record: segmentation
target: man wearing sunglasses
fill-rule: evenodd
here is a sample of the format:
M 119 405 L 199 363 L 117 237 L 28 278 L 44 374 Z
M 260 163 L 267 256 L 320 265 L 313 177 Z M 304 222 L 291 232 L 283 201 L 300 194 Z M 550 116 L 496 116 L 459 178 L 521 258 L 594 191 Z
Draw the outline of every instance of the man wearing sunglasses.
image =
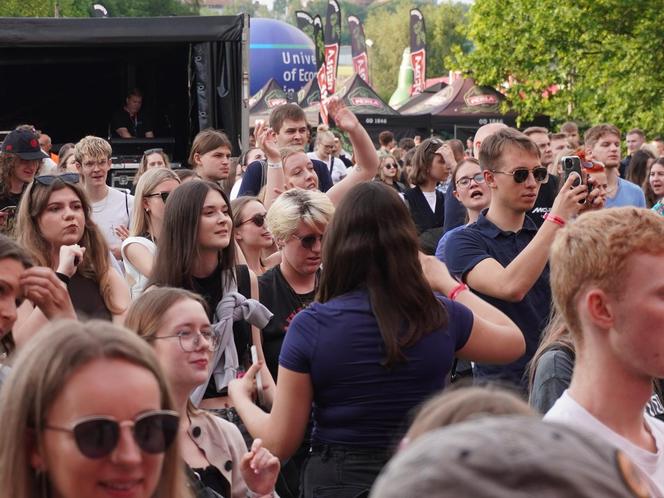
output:
M 277 148 L 292 146 L 301 147 L 303 151 L 308 142 L 309 132 L 304 111 L 297 104 L 289 103 L 277 107 L 270 113 L 269 126 L 276 134 Z M 267 161 L 253 161 L 247 168 L 243 176 L 238 196 L 256 196 L 267 181 Z M 323 162 L 312 158 L 313 167 L 318 178 L 318 189 L 325 193 L 333 184 L 327 165 Z
M 538 230 L 536 224 L 525 214 L 534 206 L 541 184 L 547 180 L 547 170 L 540 163 L 540 152 L 535 143 L 522 133 L 510 128 L 502 128 L 486 138 L 480 147 L 479 158 L 486 185 L 491 189 L 491 200 L 488 210 L 482 212 L 476 223 L 452 235 L 447 242 L 447 260 L 451 274 L 463 281 L 481 297 L 508 315 L 522 329 L 526 342 L 526 353 L 519 360 L 504 366 L 477 364 L 474 373 L 475 377 L 503 380 L 524 388 L 523 375 L 525 367 L 538 346 L 540 335 L 547 322 L 551 299 L 548 276 L 548 250 L 557 231 L 581 209 L 587 194 L 587 187 L 582 184 L 572 189 L 573 175 L 563 186 L 556 198 L 543 226 Z

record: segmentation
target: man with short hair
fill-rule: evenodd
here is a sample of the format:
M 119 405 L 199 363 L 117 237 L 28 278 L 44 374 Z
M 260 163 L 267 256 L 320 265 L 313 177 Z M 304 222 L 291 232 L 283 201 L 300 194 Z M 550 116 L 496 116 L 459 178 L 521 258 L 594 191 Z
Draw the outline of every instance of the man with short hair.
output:
M 111 129 L 114 134 L 122 138 L 154 138 L 153 124 L 149 116 L 142 111 L 143 95 L 139 88 L 135 88 L 130 90 L 127 94 L 124 107 L 114 113 L 111 122 Z
M 274 108 L 270 114 L 269 125 L 276 135 L 276 143 L 279 148 L 291 146 L 295 146 L 303 150 L 308 140 L 308 128 L 304 111 L 296 103 L 288 103 Z M 267 161 L 253 161 L 247 168 L 243 176 L 238 196 L 256 196 L 265 184 L 267 177 L 266 171 Z M 318 187 L 320 191 L 325 192 L 332 186 L 332 180 L 325 163 L 317 160 L 312 160 L 315 172 L 318 177 Z
M 639 207 L 646 207 L 644 192 L 636 185 L 619 177 L 621 147 L 620 130 L 612 124 L 605 123 L 593 127 L 586 131 L 584 138 L 585 143 L 586 159 L 599 161 L 604 164 L 608 182 L 608 187 L 605 207 L 616 207 L 633 205 Z
M 620 166 L 619 170 L 621 178 L 626 178 L 629 164 L 633 154 L 641 148 L 646 141 L 645 135 L 643 131 L 637 128 L 634 128 L 627 132 L 625 140 L 627 149 L 627 156 L 620 161 Z
M 557 154 L 566 149 L 571 149 L 567 135 L 563 133 L 553 133 L 549 135 L 552 154 L 553 154 L 554 158 Z
M 400 139 L 398 143 L 398 147 L 402 149 L 406 152 L 410 150 L 415 148 L 416 146 L 414 139 L 409 137 L 404 137 Z
M 379 133 L 379 143 L 380 145 L 379 150 L 379 154 L 390 154 L 392 149 L 396 146 L 396 141 L 394 135 L 391 131 L 386 130 Z
M 573 337 L 575 345 L 575 366 L 570 386 L 544 417 L 546 421 L 568 424 L 599 436 L 627 454 L 649 480 L 651 496 L 664 496 L 664 422 L 643 413 L 652 393 L 652 379 L 664 378 L 664 336 L 660 331 L 664 316 L 662 301 L 662 283 L 664 279 L 664 219 L 653 211 L 628 207 L 585 214 L 559 232 L 552 246 L 551 257 L 551 285 L 554 301 Z
M 655 136 L 657 137 L 653 138 L 652 143 L 655 147 L 657 151 L 657 157 L 661 157 L 664 156 L 664 138 L 660 136 Z
M 548 250 L 557 230 L 579 212 L 587 195 L 587 188 L 584 184 L 571 188 L 575 177 L 570 177 L 560 190 L 544 223 L 539 229 L 526 213 L 533 208 L 542 182 L 548 178 L 547 170 L 541 165 L 539 149 L 527 136 L 511 128 L 502 128 L 483 140 L 480 150 L 479 159 L 485 180 L 491 191 L 491 201 L 488 210 L 480 214 L 478 221 L 448 238 L 447 261 L 450 272 L 465 283 L 478 295 L 501 310 L 513 320 L 523 332 L 526 343 L 526 353 L 518 360 L 506 366 L 476 364 L 475 377 L 502 380 L 525 388 L 523 376 L 525 367 L 538 347 L 540 336 L 549 318 L 550 296 L 548 277 Z
M 566 135 L 570 146 L 573 150 L 578 148 L 580 145 L 580 139 L 578 127 L 576 123 L 571 121 L 569 122 L 564 122 L 560 129 L 560 132 Z
M 83 185 L 91 204 L 92 211 L 91 215 L 92 219 L 100 228 L 113 254 L 118 261 L 122 259 L 120 249 L 122 240 L 118 234 L 127 235 L 133 209 L 134 197 L 125 192 L 110 187 L 106 184 L 108 173 L 111 167 L 111 160 L 112 150 L 110 144 L 104 139 L 93 136 L 86 136 L 75 145 L 74 152 L 77 165 L 83 181 Z
M 534 126 L 525 129 L 523 133 L 531 139 L 536 144 L 540 151 L 540 161 L 542 165 L 548 169 L 553 160 L 553 153 L 549 136 L 549 132 L 546 128 Z
M 532 210 L 528 214 L 538 227 L 544 222 L 544 216 L 550 211 L 558 191 L 558 177 L 550 173 L 548 180 L 541 185 L 536 202 Z M 537 146 L 540 151 L 540 163 L 549 170 L 553 161 L 553 154 L 548 129 L 541 127 L 529 127 L 522 132 L 531 139 Z

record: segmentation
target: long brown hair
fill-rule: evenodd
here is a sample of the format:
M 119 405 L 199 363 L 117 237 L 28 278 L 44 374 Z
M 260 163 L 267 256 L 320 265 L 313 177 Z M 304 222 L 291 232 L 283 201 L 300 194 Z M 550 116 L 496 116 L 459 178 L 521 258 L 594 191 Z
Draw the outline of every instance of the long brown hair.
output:
M 202 180 L 187 182 L 181 185 L 171 193 L 165 207 L 164 219 L 158 247 L 156 253 L 152 275 L 147 285 L 178 287 L 188 289 L 193 289 L 193 267 L 199 255 L 198 236 L 201 214 L 208 193 L 213 190 L 220 194 L 228 206 L 229 211 L 228 215 L 232 218 L 232 213 L 230 201 L 220 186 L 212 182 Z M 235 260 L 234 243 L 234 233 L 231 225 L 230 244 L 220 252 L 220 262 L 223 275 L 230 274 L 234 279 L 234 272 L 224 272 L 233 269 Z
M 91 216 L 91 205 L 80 183 L 67 183 L 57 180 L 47 186 L 35 181 L 30 184 L 23 195 L 17 218 L 17 227 L 18 241 L 28 252 L 32 257 L 37 265 L 53 268 L 54 263 L 52 259 L 53 249 L 52 245 L 44 238 L 38 225 L 38 219 L 47 207 L 49 199 L 52 193 L 61 189 L 68 188 L 76 194 L 82 205 L 85 218 L 85 224 L 82 237 L 78 243 L 86 249 L 85 257 L 77 268 L 77 273 L 97 283 L 106 307 L 114 313 L 125 311 L 114 306 L 111 296 L 111 288 L 109 275 L 110 263 L 108 246 L 103 236 Z
M 423 274 L 418 257 L 418 242 L 416 229 L 407 208 L 394 189 L 379 182 L 368 182 L 356 186 L 350 190 L 338 207 L 327 229 L 322 256 L 324 262 L 317 299 L 321 302 L 325 302 L 343 294 L 359 288 L 366 288 L 386 349 L 385 365 L 389 367 L 406 359 L 401 350 L 415 344 L 426 334 L 436 329 L 447 325 L 447 312 L 434 295 Z

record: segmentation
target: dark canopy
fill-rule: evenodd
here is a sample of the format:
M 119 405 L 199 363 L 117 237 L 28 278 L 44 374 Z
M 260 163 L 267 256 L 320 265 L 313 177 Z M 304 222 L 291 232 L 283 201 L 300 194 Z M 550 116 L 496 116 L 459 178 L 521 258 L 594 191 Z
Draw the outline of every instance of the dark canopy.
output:
M 288 97 L 286 93 L 277 83 L 274 78 L 270 78 L 266 84 L 249 100 L 250 127 L 255 125 L 256 120 L 260 119 L 267 121 L 273 108 L 284 104 L 288 102 Z

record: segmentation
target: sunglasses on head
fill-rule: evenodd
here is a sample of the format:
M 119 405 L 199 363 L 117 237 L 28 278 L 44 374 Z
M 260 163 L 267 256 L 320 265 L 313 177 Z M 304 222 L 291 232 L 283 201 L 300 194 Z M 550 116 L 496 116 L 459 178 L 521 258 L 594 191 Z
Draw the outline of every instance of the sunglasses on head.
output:
M 494 170 L 490 170 L 494 173 L 504 174 L 512 176 L 516 183 L 521 183 L 525 182 L 528 178 L 531 172 L 534 178 L 537 182 L 541 183 L 547 180 L 548 176 L 548 171 L 546 167 L 539 166 L 532 169 L 532 170 L 524 168 L 517 169 L 512 172 L 507 172 Z
M 154 192 L 154 193 L 143 196 L 148 198 L 151 197 L 155 197 L 159 196 L 161 197 L 163 202 L 166 203 L 167 199 L 169 196 L 171 192 Z
M 254 223 L 257 227 L 261 227 L 263 226 L 265 222 L 266 214 L 256 214 L 250 218 L 239 223 L 237 226 L 238 227 L 250 222 Z
M 163 149 L 161 148 L 154 148 L 146 150 L 144 152 L 145 157 L 146 156 L 155 153 L 163 153 Z
M 36 176 L 33 180 L 37 183 L 45 186 L 49 186 L 53 184 L 57 181 L 61 181 L 64 183 L 72 184 L 76 184 L 80 182 L 80 175 L 77 173 L 70 172 L 57 175 L 46 175 Z
M 117 446 L 120 436 L 120 430 L 123 425 L 131 425 L 134 441 L 143 452 L 154 454 L 163 453 L 172 443 L 177 435 L 179 426 L 179 418 L 176 411 L 160 410 L 142 414 L 134 420 L 119 422 L 113 418 L 100 416 L 91 417 L 80 420 L 71 428 L 66 428 L 47 425 L 46 429 L 72 433 L 79 451 L 85 456 L 92 459 L 102 458 L 112 453 Z
M 293 236 L 300 241 L 301 246 L 305 249 L 311 250 L 317 241 L 319 241 L 322 243 L 324 235 L 308 235 L 303 237 L 293 234 Z

